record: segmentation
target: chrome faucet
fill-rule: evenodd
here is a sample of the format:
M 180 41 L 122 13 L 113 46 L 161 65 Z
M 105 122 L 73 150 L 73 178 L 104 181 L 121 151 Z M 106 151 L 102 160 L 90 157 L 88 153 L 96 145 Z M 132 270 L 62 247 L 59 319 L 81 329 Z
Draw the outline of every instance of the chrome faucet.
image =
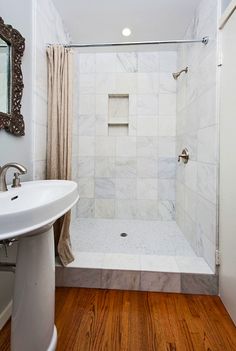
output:
M 27 169 L 24 166 L 17 163 L 8 163 L 1 167 L 0 168 L 0 192 L 3 192 L 8 190 L 7 188 L 6 179 L 6 175 L 7 171 L 9 168 L 13 168 L 17 169 L 20 173 L 21 174 L 25 174 L 27 173 Z

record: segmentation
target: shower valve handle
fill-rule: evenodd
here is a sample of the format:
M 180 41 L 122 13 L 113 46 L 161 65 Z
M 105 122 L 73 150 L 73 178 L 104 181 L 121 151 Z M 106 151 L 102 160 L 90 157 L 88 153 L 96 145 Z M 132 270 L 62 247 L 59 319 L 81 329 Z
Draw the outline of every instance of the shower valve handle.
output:
M 189 154 L 187 148 L 186 148 L 184 149 L 183 149 L 181 154 L 179 155 L 178 156 L 178 162 L 180 162 L 182 158 L 183 163 L 187 164 L 189 160 Z

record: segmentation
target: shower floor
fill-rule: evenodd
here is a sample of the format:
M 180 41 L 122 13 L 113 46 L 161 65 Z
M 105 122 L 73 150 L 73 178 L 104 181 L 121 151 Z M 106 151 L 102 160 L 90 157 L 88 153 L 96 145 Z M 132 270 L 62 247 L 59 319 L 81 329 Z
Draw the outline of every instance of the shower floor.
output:
M 134 220 L 102 219 L 76 219 L 71 226 L 71 237 L 73 250 L 75 257 L 75 261 L 68 267 L 107 269 L 165 272 L 171 272 L 212 274 L 213 272 L 202 257 L 198 257 L 194 252 L 177 225 L 175 221 L 156 221 Z M 122 232 L 124 236 L 121 236 Z

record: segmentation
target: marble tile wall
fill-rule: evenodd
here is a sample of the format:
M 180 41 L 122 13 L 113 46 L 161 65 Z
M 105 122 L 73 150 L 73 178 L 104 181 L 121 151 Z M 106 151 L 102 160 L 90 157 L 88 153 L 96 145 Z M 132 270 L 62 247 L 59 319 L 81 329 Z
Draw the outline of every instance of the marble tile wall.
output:
M 213 270 L 215 269 L 215 253 L 217 241 L 217 178 L 218 156 L 218 129 L 217 106 L 217 34 L 218 2 L 214 0 L 207 1 L 202 0 L 196 10 L 195 15 L 186 32 L 185 38 L 201 38 L 208 35 L 210 40 L 208 45 L 181 45 L 178 50 L 177 63 L 177 70 L 189 66 L 189 74 L 180 76 L 177 83 L 177 108 L 176 129 L 177 133 L 176 142 L 176 151 L 178 155 L 186 146 L 190 154 L 190 162 L 186 165 L 178 163 L 177 170 L 176 197 L 176 219 L 178 224 L 196 253 L 204 258 Z
M 38 0 L 33 2 L 33 29 L 34 33 L 33 38 L 34 38 L 33 43 L 34 82 L 33 91 L 33 131 L 34 135 L 33 140 L 33 175 L 34 179 L 45 179 L 46 163 L 46 149 L 47 127 L 47 72 L 46 49 L 46 45 L 49 43 L 65 43 L 69 41 L 69 36 L 65 29 L 61 18 L 51 0 Z
M 89 217 L 104 218 L 143 219 L 155 219 L 172 220 L 175 216 L 175 184 L 176 162 L 175 154 L 176 98 L 176 83 L 170 74 L 176 70 L 176 52 L 130 52 L 77 54 L 78 67 L 77 78 L 78 83 L 77 92 L 78 107 L 77 111 L 78 133 L 78 175 L 79 189 L 81 198 L 78 207 L 78 217 L 83 218 Z M 123 99 L 123 105 L 116 106 L 116 114 L 118 118 L 127 117 L 127 101 L 129 110 L 128 117 L 129 124 L 128 130 L 112 126 L 108 133 L 109 105 L 109 94 L 119 94 L 128 95 L 128 99 Z

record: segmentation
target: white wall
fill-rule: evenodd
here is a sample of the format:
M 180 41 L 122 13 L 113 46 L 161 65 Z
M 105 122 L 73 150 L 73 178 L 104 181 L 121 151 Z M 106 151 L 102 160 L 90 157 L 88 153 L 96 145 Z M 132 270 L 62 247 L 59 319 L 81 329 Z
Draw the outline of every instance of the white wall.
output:
M 22 67 L 25 87 L 24 89 L 22 103 L 22 113 L 24 117 L 26 129 L 25 130 L 26 135 L 23 137 L 16 137 L 9 134 L 2 130 L 0 132 L 0 166 L 11 161 L 15 161 L 21 163 L 26 166 L 28 170 L 28 174 L 24 176 L 24 180 L 28 180 L 32 178 L 32 96 L 32 0 L 24 0 L 24 5 L 20 2 L 12 0 L 0 0 L 0 12 L 2 17 L 6 24 L 10 24 L 18 30 L 26 40 L 26 47 L 23 59 Z M 0 273 L 0 313 L 4 309 L 11 299 L 14 277 L 13 273 Z M 14 253 L 10 248 L 10 258 L 14 259 Z M 0 259 L 4 258 L 3 252 L 1 252 Z
M 235 42 L 236 24 L 236 1 L 233 0 L 231 11 L 227 11 L 224 15 L 223 21 L 232 13 L 226 22 L 222 30 L 222 53 L 223 59 L 222 63 L 221 84 L 221 89 L 220 128 L 220 206 L 219 211 L 220 215 L 219 222 L 219 234 L 221 261 L 219 276 L 219 280 L 220 296 L 236 325 L 236 257 L 235 253 L 236 241 L 235 228 L 236 230 L 236 219 L 235 215 L 236 211 L 236 189 L 235 185 L 236 171 L 236 160 L 234 151 L 236 147 L 235 134 L 236 122 L 235 118 L 236 112 L 235 98 L 236 80 L 236 68 L 235 64 L 236 58 L 236 47 L 231 43 Z

